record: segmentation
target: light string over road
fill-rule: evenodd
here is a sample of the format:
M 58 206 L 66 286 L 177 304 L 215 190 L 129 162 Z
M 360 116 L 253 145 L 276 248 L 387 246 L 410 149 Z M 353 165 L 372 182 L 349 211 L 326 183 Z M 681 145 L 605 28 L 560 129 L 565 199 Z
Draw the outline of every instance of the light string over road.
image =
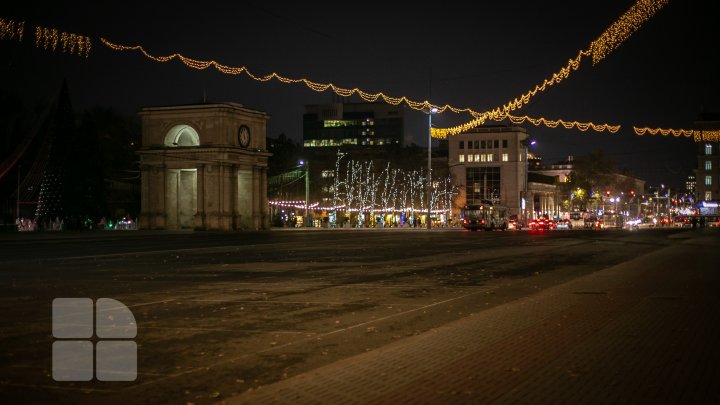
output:
M 597 39 L 591 43 L 589 49 L 581 51 L 557 72 L 529 91 L 498 108 L 482 112 L 450 105 L 436 106 L 427 100 L 415 101 L 403 96 L 397 97 L 389 96 L 382 92 L 373 93 L 357 88 L 344 88 L 331 83 L 314 82 L 306 78 L 289 78 L 275 72 L 263 75 L 254 74 L 244 66 L 235 67 L 222 64 L 214 60 L 202 60 L 190 58 L 179 53 L 162 56 L 153 55 L 141 45 L 127 45 L 117 44 L 105 38 L 99 38 L 102 44 L 114 51 L 136 51 L 153 61 L 165 63 L 178 59 L 188 67 L 198 70 L 213 68 L 224 74 L 235 75 L 245 74 L 252 79 L 261 82 L 275 80 L 288 84 L 303 84 L 310 89 L 317 92 L 332 91 L 339 96 L 348 97 L 356 94 L 366 102 L 382 102 L 393 105 L 405 104 L 414 110 L 427 111 L 435 107 L 440 113 L 448 110 L 457 113 L 468 113 L 475 118 L 470 121 L 452 128 L 432 128 L 431 134 L 434 138 L 441 139 L 464 132 L 484 124 L 489 120 L 498 121 L 508 120 L 515 124 L 529 122 L 537 127 L 541 125 L 551 128 L 577 129 L 584 132 L 589 131 L 617 133 L 622 126 L 605 123 L 581 122 L 541 117 L 515 116 L 511 112 L 521 108 L 539 93 L 569 77 L 570 73 L 578 69 L 584 57 L 592 56 L 593 65 L 601 61 L 617 48 L 670 0 L 639 0 L 617 20 Z M 88 57 L 92 44 L 89 37 L 71 33 L 62 32 L 56 29 L 37 26 L 35 30 L 35 47 L 55 51 L 61 44 L 63 52 Z M 666 129 L 643 127 L 633 127 L 636 134 L 641 136 L 646 133 L 655 134 L 691 137 L 697 142 L 719 140 L 717 132 L 680 129 Z M 22 41 L 26 22 L 17 22 L 0 18 L 0 40 L 6 39 Z
M 616 49 L 658 11 L 667 4 L 669 0 L 639 0 L 607 29 L 603 32 L 599 38 L 592 42 L 587 50 L 580 50 L 575 58 L 570 59 L 564 67 L 530 91 L 498 108 L 482 112 L 470 111 L 475 119 L 455 127 L 433 129 L 433 137 L 442 139 L 450 135 L 456 135 L 482 125 L 488 120 L 501 121 L 510 116 L 511 112 L 524 106 L 539 92 L 544 92 L 550 87 L 568 77 L 572 71 L 578 70 L 584 56 L 592 56 L 593 65 L 598 63 L 608 56 L 612 51 Z M 608 124 L 581 123 L 576 121 L 571 121 L 576 128 L 588 127 L 598 131 L 596 128 L 616 127 Z M 544 118 L 537 119 L 553 123 L 559 120 L 548 120 Z

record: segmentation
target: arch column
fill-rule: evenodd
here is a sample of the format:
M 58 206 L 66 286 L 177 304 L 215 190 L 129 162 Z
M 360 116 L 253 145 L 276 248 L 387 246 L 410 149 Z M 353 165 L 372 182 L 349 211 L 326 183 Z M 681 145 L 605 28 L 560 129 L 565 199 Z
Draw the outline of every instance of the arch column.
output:
M 205 164 L 196 164 L 197 176 L 197 189 L 197 207 L 194 219 L 194 227 L 197 229 L 205 229 L 206 225 L 205 202 Z

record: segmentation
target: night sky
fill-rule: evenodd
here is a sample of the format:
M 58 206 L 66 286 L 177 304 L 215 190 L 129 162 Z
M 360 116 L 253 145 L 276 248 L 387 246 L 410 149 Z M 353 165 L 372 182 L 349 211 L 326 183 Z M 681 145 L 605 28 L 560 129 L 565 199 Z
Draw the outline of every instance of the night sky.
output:
M 196 71 L 176 61 L 156 64 L 137 53 L 111 51 L 99 42 L 100 36 L 125 45 L 141 44 L 152 53 L 162 56 L 176 52 L 198 59 L 214 59 L 226 65 L 245 66 L 258 75 L 272 72 L 387 94 L 482 110 L 496 107 L 538 85 L 588 45 L 632 5 L 633 1 L 511 1 L 465 5 L 440 2 L 430 7 L 379 2 L 305 2 L 289 7 L 262 4 L 203 2 L 187 7 L 149 3 L 112 2 L 112 6 L 76 3 L 62 7 L 57 1 L 48 7 L 18 5 L 2 6 L 1 18 L 27 21 L 24 42 L 0 41 L 0 87 L 20 93 L 32 104 L 45 101 L 57 92 L 63 78 L 67 79 L 75 111 L 99 104 L 129 115 L 143 107 L 194 103 L 234 101 L 270 114 L 268 135 L 274 137 L 281 133 L 301 141 L 303 105 L 330 102 L 332 93 L 317 93 L 301 85 L 256 82 L 245 76 L 229 76 L 213 70 Z M 514 114 L 624 125 L 617 134 L 527 126 L 538 143 L 534 152 L 550 163 L 601 148 L 616 161 L 653 185 L 663 183 L 679 186 L 696 163 L 693 140 L 634 135 L 631 126 L 691 129 L 701 111 L 720 112 L 717 96 L 720 85 L 717 72 L 719 29 L 705 1 L 673 0 L 603 61 L 593 67 L 589 59 L 569 77 Z M 41 25 L 92 37 L 93 48 L 88 59 L 34 48 L 33 25 Z M 416 143 L 426 145 L 426 115 L 409 109 L 406 124 Z M 450 126 L 469 120 L 468 116 L 445 113 L 432 119 L 438 127 Z

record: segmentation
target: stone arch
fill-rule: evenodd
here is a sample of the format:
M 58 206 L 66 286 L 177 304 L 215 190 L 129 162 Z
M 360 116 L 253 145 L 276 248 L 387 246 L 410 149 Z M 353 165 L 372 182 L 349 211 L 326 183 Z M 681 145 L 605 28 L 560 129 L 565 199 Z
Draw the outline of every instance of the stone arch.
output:
M 176 147 L 199 146 L 200 144 L 200 138 L 196 130 L 190 125 L 183 124 L 173 126 L 167 133 L 164 140 L 164 146 Z

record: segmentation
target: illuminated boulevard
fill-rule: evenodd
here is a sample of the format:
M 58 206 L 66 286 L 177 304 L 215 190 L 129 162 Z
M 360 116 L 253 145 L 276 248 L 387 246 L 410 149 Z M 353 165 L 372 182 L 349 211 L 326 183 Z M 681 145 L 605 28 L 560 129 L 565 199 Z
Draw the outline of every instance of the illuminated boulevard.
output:
M 1 341 L 0 396 L 4 403 L 173 403 L 399 403 L 720 403 L 720 271 L 720 233 L 715 229 L 642 229 L 637 231 L 467 232 L 460 230 L 275 230 L 261 233 L 151 232 L 20 233 L 0 235 Z M 129 306 L 137 320 L 138 376 L 135 382 L 55 382 L 52 377 L 52 299 L 62 297 L 114 298 Z

